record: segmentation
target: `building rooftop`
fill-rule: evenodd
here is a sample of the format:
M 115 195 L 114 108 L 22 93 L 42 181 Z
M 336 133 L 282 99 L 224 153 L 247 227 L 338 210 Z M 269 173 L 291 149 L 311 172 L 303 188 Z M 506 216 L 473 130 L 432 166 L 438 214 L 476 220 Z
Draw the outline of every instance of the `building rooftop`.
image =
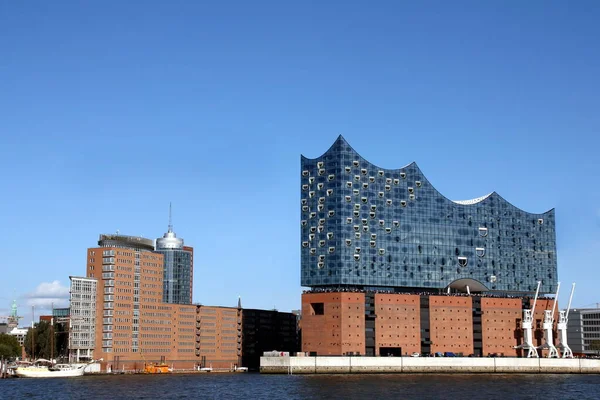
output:
M 145 238 L 138 236 L 132 236 L 116 234 L 100 234 L 98 244 L 101 247 L 111 247 L 132 248 L 141 250 L 152 251 L 154 250 L 154 240 Z

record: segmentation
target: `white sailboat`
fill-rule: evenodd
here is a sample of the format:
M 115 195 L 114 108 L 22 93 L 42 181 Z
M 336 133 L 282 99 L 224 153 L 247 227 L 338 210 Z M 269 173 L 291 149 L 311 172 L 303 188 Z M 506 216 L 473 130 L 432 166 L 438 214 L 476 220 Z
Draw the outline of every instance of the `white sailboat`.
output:
M 14 372 L 17 377 L 34 378 L 43 378 L 66 377 L 73 377 L 82 376 L 86 367 L 96 361 L 93 361 L 87 364 L 76 366 L 69 364 L 62 364 L 50 365 L 52 364 L 49 360 L 39 359 L 33 365 L 27 366 L 20 366 L 15 369 Z

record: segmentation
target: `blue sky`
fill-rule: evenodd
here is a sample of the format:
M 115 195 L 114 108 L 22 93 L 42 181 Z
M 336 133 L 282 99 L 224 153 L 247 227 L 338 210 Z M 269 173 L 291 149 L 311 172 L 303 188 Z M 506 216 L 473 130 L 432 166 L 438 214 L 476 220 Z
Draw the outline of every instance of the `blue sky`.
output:
M 599 137 L 600 2 L 514 1 L 368 2 L 364 1 L 242 2 L 70 2 L 3 2 L 0 7 L 0 158 L 2 164 L 0 316 L 6 313 L 14 293 L 25 316 L 31 314 L 28 305 L 58 302 L 68 294 L 68 276 L 85 274 L 85 249 L 96 245 L 98 234 L 115 232 L 157 238 L 167 229 L 168 205 L 172 200 L 175 232 L 195 249 L 194 301 L 212 305 L 235 305 L 239 294 L 245 307 L 288 310 L 300 308 L 299 217 L 300 153 L 312 158 L 321 155 L 341 133 L 359 153 L 377 165 L 394 169 L 415 160 L 435 187 L 451 199 L 475 198 L 495 190 L 514 205 L 534 213 L 556 208 L 559 278 L 563 285 L 578 282 L 574 303 L 577 307 L 600 301 L 597 253 L 600 249 Z

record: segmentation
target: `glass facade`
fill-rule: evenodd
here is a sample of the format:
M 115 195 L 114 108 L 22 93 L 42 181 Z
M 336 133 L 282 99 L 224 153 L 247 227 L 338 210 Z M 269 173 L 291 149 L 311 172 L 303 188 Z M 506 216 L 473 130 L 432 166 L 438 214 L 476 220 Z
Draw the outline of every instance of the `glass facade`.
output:
M 193 264 L 193 247 L 184 246 L 184 239 L 178 238 L 173 230 L 173 226 L 171 222 L 171 205 L 169 211 L 169 222 L 168 231 L 160 238 L 156 239 L 156 248 L 155 252 L 163 255 L 164 260 L 163 271 L 163 302 L 177 304 L 192 304 Z
M 163 286 L 163 302 L 167 303 L 182 304 L 192 304 L 192 295 L 191 291 L 192 285 L 192 252 L 179 249 L 158 249 L 154 252 L 164 255 Z
M 476 281 L 490 291 L 517 292 L 535 292 L 537 281 L 541 281 L 540 293 L 554 293 L 557 281 L 557 269 L 554 209 L 542 214 L 528 213 L 513 206 L 495 192 L 477 199 L 465 201 L 451 201 L 438 192 L 425 177 L 415 163 L 393 170 L 379 168 L 363 158 L 340 136 L 326 153 L 315 159 L 301 158 L 301 285 L 311 287 L 369 287 L 442 289 L 461 279 Z

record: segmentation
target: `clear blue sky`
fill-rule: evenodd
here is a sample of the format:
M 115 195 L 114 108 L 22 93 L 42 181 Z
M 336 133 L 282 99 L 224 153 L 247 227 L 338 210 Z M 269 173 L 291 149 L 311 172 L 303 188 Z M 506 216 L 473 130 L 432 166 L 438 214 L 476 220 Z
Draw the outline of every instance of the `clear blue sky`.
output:
M 358 152 L 377 165 L 394 169 L 415 160 L 435 187 L 451 199 L 468 199 L 495 191 L 521 209 L 537 213 L 556 207 L 559 278 L 565 285 L 578 282 L 574 303 L 579 306 L 600 302 L 597 254 L 600 249 L 600 82 L 600 3 L 596 1 L 441 1 L 437 2 L 273 1 L 205 2 L 195 1 L 7 2 L 0 4 L 0 161 L 2 165 L 0 205 L 0 316 L 6 313 L 14 290 L 24 315 L 31 313 L 26 306 L 42 297 L 64 297 L 69 275 L 85 274 L 86 248 L 95 246 L 98 234 L 115 232 L 157 238 L 167 229 L 169 200 L 173 202 L 175 232 L 196 249 L 194 300 L 208 305 L 235 305 L 239 294 L 245 307 L 288 310 L 300 308 L 299 249 L 300 153 L 313 158 L 323 153 L 341 133 Z

